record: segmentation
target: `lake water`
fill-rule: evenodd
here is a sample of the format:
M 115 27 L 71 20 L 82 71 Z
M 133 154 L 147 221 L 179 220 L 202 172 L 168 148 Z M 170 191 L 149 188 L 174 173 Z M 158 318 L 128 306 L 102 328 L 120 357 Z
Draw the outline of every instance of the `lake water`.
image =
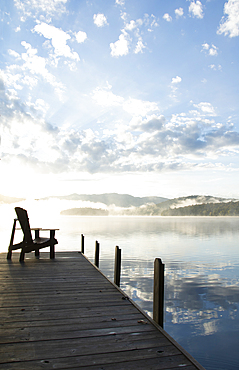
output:
M 57 233 L 58 243 L 55 250 L 80 250 L 81 233 L 85 234 L 85 255 L 93 262 L 95 239 L 100 243 L 100 270 L 113 281 L 114 253 L 116 244 L 120 247 L 122 251 L 121 288 L 143 309 L 152 317 L 153 281 L 153 264 L 156 257 L 161 258 L 165 266 L 165 306 L 164 329 L 208 370 L 235 370 L 239 368 L 239 315 L 238 311 L 239 299 L 239 218 L 233 217 L 226 218 L 200 217 L 191 218 L 163 217 L 102 217 L 52 216 L 48 214 L 43 221 L 47 223 L 41 227 L 60 227 Z M 1 227 L 1 251 L 6 251 L 12 227 L 3 223 Z M 36 226 L 37 216 L 33 216 L 34 225 L 31 221 L 31 226 Z

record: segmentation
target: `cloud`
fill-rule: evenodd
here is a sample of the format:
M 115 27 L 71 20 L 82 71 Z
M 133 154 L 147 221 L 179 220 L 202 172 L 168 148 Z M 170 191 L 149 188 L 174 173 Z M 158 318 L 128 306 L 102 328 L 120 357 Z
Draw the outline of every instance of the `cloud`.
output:
M 123 31 L 121 35 L 119 37 L 118 41 L 117 41 L 114 43 L 110 43 L 111 52 L 111 56 L 113 57 L 117 57 L 127 55 L 129 52 L 129 40 L 130 40 L 129 36 L 126 31 Z
M 183 16 L 184 13 L 183 8 L 179 7 L 181 8 L 175 9 L 175 14 L 178 19 L 180 17 Z
M 205 43 L 203 44 L 202 45 L 203 48 L 202 51 L 207 51 L 208 53 L 208 55 L 213 56 L 217 56 L 218 54 L 218 48 L 214 45 L 212 43 L 211 48 L 209 44 Z
M 170 84 L 171 90 L 171 92 L 170 97 L 174 99 L 176 99 L 176 93 L 178 89 L 178 84 L 181 83 L 182 79 L 181 77 L 177 76 L 173 78 L 172 77 L 171 86 Z
M 173 115 L 169 121 L 162 115 L 155 113 L 149 116 L 134 118 L 128 123 L 117 125 L 110 130 L 104 130 L 103 134 L 91 129 L 83 130 L 78 130 L 66 127 L 56 128 L 51 125 L 43 118 L 35 114 L 34 110 L 45 113 L 44 108 L 44 101 L 40 100 L 36 101 L 32 104 L 32 110 L 27 113 L 25 107 L 20 105 L 17 98 L 12 97 L 12 107 L 9 106 L 9 98 L 5 92 L 5 108 L 2 119 L 3 124 L 2 147 L 2 159 L 7 163 L 18 162 L 41 173 L 56 173 L 80 171 L 85 171 L 91 173 L 116 173 L 142 171 L 171 171 L 194 168 L 205 165 L 209 159 L 229 156 L 239 151 L 239 133 L 233 130 L 232 124 L 217 124 L 213 119 L 209 119 L 215 111 L 210 103 L 202 102 L 194 105 L 195 112 Z M 152 107 L 149 102 L 139 102 L 145 104 L 145 111 L 140 113 L 146 114 Z M 112 104 L 122 104 L 117 98 Z M 128 101 L 134 105 L 135 101 Z M 2 91 L 4 95 L 4 84 Z
M 64 86 L 61 82 L 57 82 L 56 77 L 48 71 L 47 66 L 47 59 L 44 58 L 37 55 L 37 49 L 33 48 L 30 44 L 25 41 L 22 41 L 21 44 L 25 49 L 26 52 L 23 52 L 21 55 L 12 50 L 9 50 L 10 55 L 16 58 L 18 64 L 14 64 L 6 67 L 5 71 L 1 73 L 4 77 L 6 85 L 9 89 L 12 88 L 18 90 L 22 89 L 25 84 L 31 89 L 38 84 L 38 82 L 42 78 L 54 88 L 56 92 L 60 99 L 62 99 L 64 91 Z
M 172 21 L 172 17 L 167 13 L 166 12 L 163 16 L 163 19 L 167 21 L 167 22 L 171 22 Z
M 138 27 L 138 26 L 142 26 L 143 22 L 143 20 L 141 19 L 137 19 L 137 21 L 132 20 L 128 23 L 126 24 L 124 29 L 127 31 L 132 31 Z
M 128 15 L 122 12 L 121 17 L 124 22 L 124 27 L 121 31 L 119 38 L 116 42 L 110 43 L 111 55 L 113 57 L 125 56 L 132 50 L 135 54 L 142 53 L 145 48 L 146 48 L 146 44 L 143 39 L 145 36 L 145 31 L 152 32 L 154 27 L 157 27 L 158 25 L 156 18 L 153 14 L 150 17 L 147 13 L 143 16 L 145 17 L 141 19 L 141 18 L 127 22 Z
M 221 19 L 220 25 L 217 31 L 217 34 L 222 34 L 229 35 L 230 38 L 234 37 L 239 36 L 239 1 L 237 0 L 230 0 L 224 4 L 224 12 L 225 16 Z
M 104 88 L 96 88 L 93 92 L 92 97 L 97 103 L 98 104 L 104 107 L 116 106 L 122 104 L 124 100 L 123 98 L 112 93 L 111 88 L 109 85 L 108 87 Z
M 198 104 L 194 104 L 194 108 L 195 107 L 200 111 L 204 114 L 202 115 L 212 116 L 216 116 L 216 113 L 214 108 L 210 103 L 206 102 L 202 102 Z
M 210 66 L 209 64 L 209 68 L 212 68 L 210 69 L 217 71 L 215 70 L 221 71 L 222 70 L 222 66 L 220 65 L 216 66 L 215 64 L 211 64 Z
M 47 18 L 49 18 L 54 15 L 60 15 L 66 12 L 65 4 L 67 3 L 67 0 L 14 0 L 14 4 L 19 11 L 23 14 L 22 21 L 24 21 L 29 17 L 34 17 L 34 18 L 40 14 L 45 14 Z
M 8 49 L 8 53 L 9 55 L 15 57 L 13 58 L 20 59 L 20 57 L 21 59 L 20 54 L 13 50 L 12 49 Z
M 108 24 L 107 21 L 107 19 L 105 15 L 101 13 L 97 13 L 99 14 L 94 14 L 93 18 L 94 20 L 94 24 L 98 27 L 102 27 Z
M 54 53 L 56 57 L 61 56 L 79 61 L 80 60 L 79 55 L 75 52 L 71 51 L 71 48 L 66 44 L 67 40 L 71 39 L 70 35 L 65 32 L 62 30 L 46 23 L 42 22 L 43 23 L 40 23 L 35 26 L 33 31 L 38 33 L 46 38 L 51 40 L 52 45 L 54 49 Z
M 136 53 L 134 54 L 143 53 L 143 49 L 147 47 L 144 45 L 141 37 L 139 37 L 137 44 L 134 51 Z
M 75 36 L 78 43 L 83 43 L 87 38 L 87 34 L 85 32 L 81 31 L 77 32 L 79 33 L 75 33 Z
M 92 98 L 100 105 L 103 107 L 115 107 L 117 106 L 122 108 L 126 112 L 133 116 L 145 116 L 151 113 L 159 110 L 157 103 L 148 101 L 144 101 L 139 99 L 135 99 L 130 97 L 126 99 L 118 95 L 115 95 L 111 90 L 112 88 L 109 84 L 107 87 L 101 88 L 99 87 L 94 90 L 92 94 Z
M 178 76 L 174 77 L 176 78 L 172 78 L 172 82 L 170 83 L 174 84 L 177 84 L 181 82 L 182 80 L 182 78 Z
M 196 18 L 202 19 L 203 17 L 203 10 L 202 3 L 198 0 L 196 0 L 196 3 L 195 1 L 191 1 L 190 5 L 189 6 L 189 13 L 191 13 L 193 17 L 198 17 Z
M 115 0 L 115 2 L 116 4 L 121 6 L 125 5 L 125 0 Z

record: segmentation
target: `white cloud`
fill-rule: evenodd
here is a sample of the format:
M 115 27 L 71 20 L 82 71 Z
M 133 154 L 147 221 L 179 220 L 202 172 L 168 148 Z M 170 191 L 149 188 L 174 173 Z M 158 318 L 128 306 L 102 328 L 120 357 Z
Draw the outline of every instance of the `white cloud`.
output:
M 206 43 L 204 43 L 203 45 L 202 43 L 203 49 L 204 50 L 209 50 L 210 45 Z
M 135 54 L 141 53 L 139 52 L 143 53 L 143 49 L 147 47 L 144 45 L 141 37 L 139 37 L 137 44 L 135 48 L 135 52 L 134 50 Z
M 210 116 L 216 116 L 216 113 L 214 108 L 210 103 L 206 102 L 202 102 L 198 104 L 194 104 L 194 108 L 195 107 L 205 115 Z
M 103 88 L 99 87 L 94 90 L 92 94 L 92 98 L 100 105 L 103 107 L 118 106 L 128 113 L 133 116 L 145 116 L 151 113 L 159 110 L 157 103 L 148 101 L 144 101 L 139 99 L 130 98 L 126 99 L 118 95 L 116 95 L 111 91 L 112 87 L 108 84 L 107 86 Z
M 16 59 L 20 59 L 20 54 L 11 49 L 8 50 L 9 55 L 10 55 L 16 58 Z
M 174 84 L 177 84 L 181 82 L 182 80 L 182 78 L 178 76 L 174 77 L 176 78 L 172 78 L 172 82 L 170 83 Z
M 163 16 L 163 19 L 167 21 L 167 22 L 171 22 L 172 21 L 172 17 L 167 13 L 166 12 Z
M 34 31 L 42 35 L 46 38 L 51 40 L 52 45 L 54 49 L 55 56 L 62 56 L 73 59 L 77 61 L 79 61 L 80 60 L 79 55 L 75 52 L 71 51 L 71 48 L 66 44 L 67 40 L 71 39 L 70 35 L 67 34 L 67 33 L 60 29 L 45 23 L 43 22 L 38 24 L 34 27 Z
M 124 13 L 120 15 L 124 22 L 124 27 L 121 31 L 119 38 L 116 42 L 110 44 L 111 56 L 117 57 L 127 55 L 131 49 L 135 54 L 142 53 L 146 47 L 146 43 L 144 43 L 143 38 L 145 35 L 145 28 L 149 32 L 153 32 L 153 27 L 157 27 L 158 24 L 154 15 L 149 16 L 148 14 L 144 14 L 144 18 L 140 18 L 135 20 L 131 20 L 127 22 L 127 15 L 128 14 Z M 152 28 L 147 28 L 150 26 Z
M 125 4 L 125 0 L 117 0 L 114 2 L 118 5 L 123 6 Z
M 207 43 L 203 43 L 205 44 L 202 44 L 203 49 L 201 50 L 208 51 L 208 55 L 213 56 L 217 56 L 218 54 L 218 48 L 214 45 L 212 44 L 210 48 L 210 45 Z
M 130 23 L 126 24 L 125 27 L 126 32 L 127 31 L 131 31 L 137 27 L 137 23 L 133 20 L 131 20 Z
M 77 32 L 79 33 L 75 33 L 75 36 L 78 43 L 83 43 L 87 38 L 87 34 L 85 32 L 81 31 Z
M 111 52 L 111 56 L 116 57 L 127 55 L 129 51 L 129 38 L 128 34 L 124 31 L 119 37 L 119 40 L 114 43 L 110 43 Z
M 92 96 L 93 98 L 97 103 L 98 104 L 105 107 L 110 106 L 116 106 L 122 104 L 124 100 L 123 98 L 112 93 L 111 88 L 109 85 L 108 87 L 104 88 L 99 88 L 99 87 L 94 90 Z
M 217 56 L 218 54 L 218 50 L 217 52 L 218 48 L 214 45 L 212 43 L 212 46 L 209 50 L 209 55 L 213 56 Z
M 225 16 L 221 19 L 221 23 L 217 32 L 218 34 L 222 34 L 229 35 L 230 38 L 234 37 L 239 36 L 239 1 L 237 0 L 230 0 L 224 4 L 224 12 Z
M 216 71 L 216 70 L 221 71 L 222 70 L 222 66 L 220 65 L 216 66 L 215 64 L 211 64 L 210 66 L 209 64 L 209 68 L 210 68 Z
M 170 97 L 174 99 L 176 99 L 176 93 L 178 89 L 178 85 L 182 80 L 182 78 L 178 76 L 174 77 L 173 76 L 171 83 L 170 88 L 171 86 L 171 92 Z
M 183 16 L 184 13 L 183 8 L 179 7 L 181 8 L 175 9 L 175 14 L 177 18 Z
M 126 100 L 113 94 L 109 87 L 104 89 L 107 94 L 101 96 L 103 103 L 110 97 L 112 105 L 121 105 L 134 115 L 128 123 L 112 126 L 111 130 L 104 130 L 103 134 L 91 129 L 85 130 L 79 130 L 68 127 L 56 128 L 46 122 L 44 116 L 48 108 L 44 101 L 40 99 L 28 104 L 30 111 L 26 114 L 26 105 L 21 105 L 18 98 L 13 94 L 9 100 L 10 93 L 4 95 L 5 89 L 1 89 L 4 108 L 2 112 L 3 135 L 2 140 L 2 160 L 9 165 L 13 162 L 30 170 L 42 173 L 64 173 L 78 171 L 85 171 L 89 173 L 121 173 L 127 171 L 160 172 L 165 170 L 172 171 L 206 165 L 209 158 L 229 157 L 239 150 L 239 133 L 233 130 L 232 124 L 218 124 L 210 117 L 215 116 L 215 111 L 212 105 L 206 101 L 194 105 L 195 110 L 190 113 L 175 114 L 168 122 L 164 116 L 153 112 L 157 107 L 156 103 L 131 99 Z M 43 118 L 33 114 L 32 110 L 43 113 Z
M 157 103 L 148 101 L 144 101 L 139 99 L 128 98 L 130 99 L 125 100 L 122 107 L 123 107 L 124 110 L 133 116 L 145 116 L 152 112 L 160 110 L 159 109 Z
M 15 32 L 20 32 L 21 31 L 21 27 L 19 25 L 15 30 Z
M 37 49 L 32 48 L 30 44 L 24 41 L 20 43 L 23 45 L 26 50 L 26 53 L 22 53 L 21 57 L 24 62 L 24 63 L 21 68 L 21 72 L 24 71 L 28 70 L 31 74 L 35 75 L 40 75 L 50 84 L 54 87 L 56 92 L 59 96 L 61 98 L 64 90 L 64 86 L 61 83 L 57 82 L 55 76 L 48 72 L 47 68 L 46 67 L 46 59 L 37 55 Z M 20 69 L 17 65 L 16 68 Z
M 39 13 L 43 14 L 45 13 L 48 18 L 53 15 L 58 14 L 58 15 L 63 13 L 66 12 L 65 4 L 67 3 L 67 0 L 14 0 L 14 3 L 18 10 L 22 12 L 23 16 L 22 20 L 24 21 L 27 17 L 36 17 Z
M 196 0 L 196 3 L 195 1 L 191 1 L 190 5 L 189 6 L 189 13 L 190 13 L 195 17 L 202 19 L 203 17 L 203 10 L 202 3 L 198 0 Z
M 98 27 L 102 27 L 108 24 L 107 21 L 107 19 L 105 15 L 101 13 L 97 13 L 99 14 L 94 14 L 93 18 L 94 20 L 94 24 Z

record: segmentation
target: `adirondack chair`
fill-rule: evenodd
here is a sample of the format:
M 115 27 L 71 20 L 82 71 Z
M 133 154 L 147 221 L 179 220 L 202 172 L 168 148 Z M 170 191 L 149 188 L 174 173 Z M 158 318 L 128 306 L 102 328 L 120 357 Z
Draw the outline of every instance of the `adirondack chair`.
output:
M 58 242 L 55 238 L 55 231 L 58 229 L 47 229 L 37 228 L 31 229 L 27 212 L 24 208 L 16 207 L 15 209 L 17 216 L 14 220 L 12 231 L 11 238 L 8 250 L 7 259 L 11 261 L 12 251 L 14 250 L 21 249 L 20 257 L 19 260 L 20 262 L 24 261 L 25 254 L 30 252 L 35 251 L 35 256 L 39 258 L 39 249 L 44 248 L 50 246 L 50 258 L 53 259 L 55 258 L 55 244 L 58 244 Z M 23 234 L 23 241 L 17 244 L 13 244 L 16 227 L 16 222 L 19 221 Z M 39 237 L 40 231 L 50 231 L 50 238 Z M 35 230 L 35 239 L 32 238 L 31 230 Z

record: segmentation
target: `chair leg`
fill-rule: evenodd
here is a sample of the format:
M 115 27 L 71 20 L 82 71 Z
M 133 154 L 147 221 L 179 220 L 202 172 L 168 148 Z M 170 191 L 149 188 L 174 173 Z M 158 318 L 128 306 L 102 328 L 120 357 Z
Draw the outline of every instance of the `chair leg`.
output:
M 25 253 L 22 248 L 20 255 L 19 262 L 24 262 Z
M 52 245 L 50 245 L 50 258 L 53 259 L 55 258 L 55 248 L 54 244 Z
M 39 258 L 40 254 L 39 249 L 36 249 L 35 252 L 35 257 Z
M 16 226 L 16 223 L 17 219 L 14 219 L 12 230 L 11 236 L 10 243 L 8 250 L 7 259 L 10 260 L 11 260 L 12 255 L 12 251 L 11 248 L 13 245 L 14 238 Z
M 7 256 L 7 260 L 11 260 L 12 255 L 12 251 L 10 250 L 9 249 Z

